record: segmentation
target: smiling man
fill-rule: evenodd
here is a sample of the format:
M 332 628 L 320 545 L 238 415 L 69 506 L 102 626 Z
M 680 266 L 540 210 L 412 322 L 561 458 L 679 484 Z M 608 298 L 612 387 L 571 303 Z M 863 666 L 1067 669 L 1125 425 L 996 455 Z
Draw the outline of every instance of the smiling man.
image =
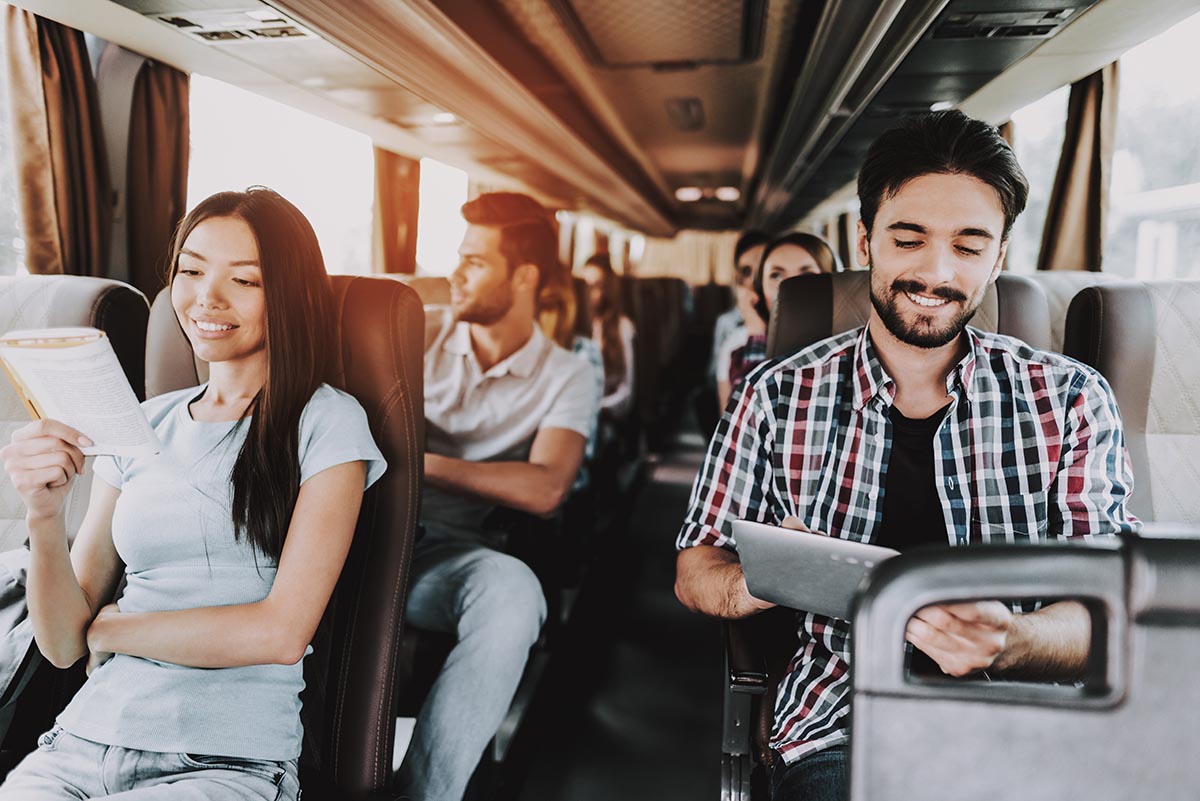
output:
M 992 127 L 952 110 L 907 120 L 875 141 L 859 174 L 858 262 L 871 268 L 872 313 L 866 326 L 822 341 L 788 358 L 766 364 L 748 378 L 719 427 L 693 491 L 689 512 L 678 538 L 676 594 L 690 609 L 723 618 L 747 617 L 771 605 L 749 595 L 730 526 L 737 518 L 788 525 L 897 548 L 1085 539 L 1138 530 L 1139 524 L 1125 509 L 1132 484 L 1120 418 L 1111 390 L 1099 374 L 1079 363 L 967 325 L 1001 270 L 1013 221 L 1025 206 L 1028 185 L 1011 149 Z M 979 673 L 1057 681 L 1077 678 L 1087 666 L 1090 616 L 1078 602 L 1062 601 L 1022 615 L 997 601 L 927 607 L 911 620 L 906 634 L 917 663 L 956 677 Z M 847 621 L 800 612 L 799 648 L 777 692 L 772 744 L 777 756 L 771 777 L 772 799 L 819 801 L 846 797 L 845 751 L 848 740 L 850 626 Z

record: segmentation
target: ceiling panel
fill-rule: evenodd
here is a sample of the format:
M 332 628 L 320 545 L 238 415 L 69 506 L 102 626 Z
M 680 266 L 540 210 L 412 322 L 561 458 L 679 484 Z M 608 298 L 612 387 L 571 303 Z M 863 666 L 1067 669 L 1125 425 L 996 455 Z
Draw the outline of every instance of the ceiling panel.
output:
M 637 0 L 555 0 L 555 6 L 568 22 L 593 60 L 605 67 L 624 67 L 675 62 L 714 63 L 738 63 L 756 56 L 756 44 L 760 36 L 761 21 L 756 11 L 762 4 L 760 0 Z

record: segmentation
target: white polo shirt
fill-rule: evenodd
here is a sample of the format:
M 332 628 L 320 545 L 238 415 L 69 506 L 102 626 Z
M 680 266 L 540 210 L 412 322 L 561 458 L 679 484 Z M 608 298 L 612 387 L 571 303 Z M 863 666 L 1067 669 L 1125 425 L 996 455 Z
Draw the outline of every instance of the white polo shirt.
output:
M 427 452 L 470 461 L 527 461 L 535 434 L 542 428 L 560 428 L 575 431 L 586 438 L 594 425 L 598 412 L 592 377 L 587 363 L 550 341 L 535 324 L 531 338 L 515 353 L 483 372 L 471 346 L 469 323 L 455 322 L 449 306 L 427 306 L 424 367 Z M 421 518 L 428 537 L 450 536 L 487 542 L 482 533 L 482 522 L 495 507 L 491 502 L 439 490 L 426 484 L 423 489 Z

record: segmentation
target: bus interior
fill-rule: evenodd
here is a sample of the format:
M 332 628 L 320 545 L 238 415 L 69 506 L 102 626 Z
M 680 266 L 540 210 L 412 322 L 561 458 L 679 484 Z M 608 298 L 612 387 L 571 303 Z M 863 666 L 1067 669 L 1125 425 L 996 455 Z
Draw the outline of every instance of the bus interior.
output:
M 1031 180 L 1030 204 L 1016 226 L 988 321 L 978 323 L 1093 365 L 1110 381 L 1122 407 L 1146 534 L 1115 548 L 1012 563 L 912 559 L 910 576 L 889 574 L 859 603 L 856 638 L 889 638 L 911 613 L 912 589 L 964 598 L 974 586 L 1009 587 L 1011 596 L 1083 597 L 1100 605 L 1096 664 L 1081 688 L 1053 692 L 899 684 L 879 665 L 855 674 L 855 732 L 879 757 L 852 760 L 852 798 L 1085 798 L 1196 797 L 1199 730 L 1190 711 L 1200 697 L 1191 659 L 1200 658 L 1200 448 L 1200 369 L 1200 87 L 1200 2 L 1192 0 L 18 0 L 7 5 L 0 107 L 0 326 L 89 325 L 108 329 L 135 390 L 147 397 L 204 380 L 160 295 L 169 234 L 187 209 L 215 190 L 271 185 L 312 216 L 338 296 L 343 377 L 358 397 L 404 410 L 373 430 L 394 469 L 365 516 L 320 636 L 334 654 L 306 667 L 304 798 L 389 798 L 416 716 L 455 638 L 403 625 L 403 600 L 420 496 L 422 307 L 449 303 L 465 201 L 487 191 L 527 192 L 555 214 L 560 260 L 576 277 L 576 334 L 591 336 L 584 264 L 604 252 L 620 276 L 622 303 L 636 330 L 632 412 L 585 462 L 586 478 L 550 517 L 501 510 L 492 524 L 540 579 L 550 611 L 510 709 L 469 784 L 467 799 L 765 799 L 767 700 L 795 645 L 777 618 L 727 623 L 688 612 L 675 597 L 675 543 L 708 442 L 723 429 L 712 364 L 716 318 L 735 308 L 735 244 L 741 231 L 804 231 L 823 237 L 837 257 L 834 274 L 785 281 L 770 323 L 771 356 L 784 356 L 865 321 L 867 268 L 857 260 L 857 173 L 872 142 L 904 116 L 953 108 L 1000 128 Z M 13 768 L 83 681 L 82 666 L 61 672 L 44 663 L 0 696 L 0 769 Z M 68 132 L 69 168 L 28 159 L 31 97 Z M 28 221 L 32 185 L 57 212 L 58 247 L 36 239 Z M 4 486 L 4 550 L 23 546 L 23 510 Z M 43 290 L 39 276 L 59 273 L 108 281 L 94 290 Z M 68 82 L 66 38 L 82 31 L 87 61 Z M 931 788 L 987 762 L 956 795 Z M 910 762 L 934 753 L 938 765 L 904 780 Z M 5 439 L 25 415 L 6 400 Z M 404 345 L 390 357 L 368 343 L 387 337 Z

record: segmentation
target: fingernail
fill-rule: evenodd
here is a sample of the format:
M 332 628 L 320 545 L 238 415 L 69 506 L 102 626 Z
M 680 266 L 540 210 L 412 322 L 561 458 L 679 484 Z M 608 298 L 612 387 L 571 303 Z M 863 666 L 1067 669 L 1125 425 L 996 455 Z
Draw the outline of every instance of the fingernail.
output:
M 85 447 L 91 447 L 94 443 L 88 437 L 84 436 L 80 436 L 77 441 L 80 446 Z

